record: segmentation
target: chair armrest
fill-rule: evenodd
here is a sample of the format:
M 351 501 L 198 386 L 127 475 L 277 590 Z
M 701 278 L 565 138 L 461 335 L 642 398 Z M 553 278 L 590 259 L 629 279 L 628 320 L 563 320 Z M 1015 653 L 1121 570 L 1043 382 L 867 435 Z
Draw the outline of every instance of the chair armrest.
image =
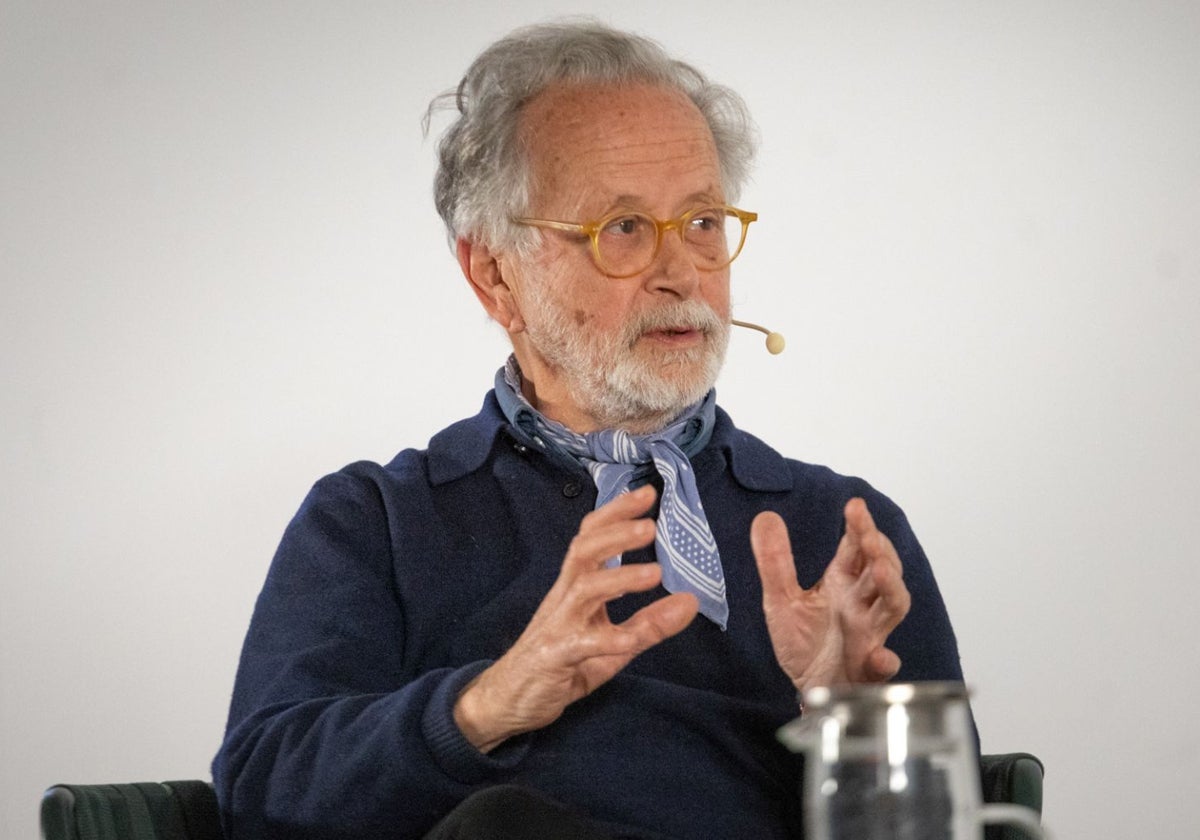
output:
M 69 787 L 57 785 L 46 790 L 43 795 L 40 810 L 41 837 L 45 840 L 72 840 L 77 836 L 74 816 L 75 796 Z
M 1044 766 L 1036 756 L 1026 753 L 981 755 L 981 780 L 983 788 L 983 798 L 985 802 L 1006 802 L 1022 805 L 1042 813 Z
M 206 781 L 190 780 L 161 783 L 143 783 L 54 785 L 44 793 L 41 808 L 41 833 L 43 840 L 158 840 L 163 837 L 190 840 L 223 840 L 217 802 L 212 786 Z

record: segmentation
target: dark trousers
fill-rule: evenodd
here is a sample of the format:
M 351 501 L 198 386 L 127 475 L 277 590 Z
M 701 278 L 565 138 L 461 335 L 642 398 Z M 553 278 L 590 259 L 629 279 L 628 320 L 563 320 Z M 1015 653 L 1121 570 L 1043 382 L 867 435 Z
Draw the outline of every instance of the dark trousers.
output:
M 513 785 L 500 785 L 484 789 L 471 795 L 445 817 L 425 836 L 424 840 L 563 840 L 614 840 L 611 836 L 601 830 L 587 817 L 537 791 Z

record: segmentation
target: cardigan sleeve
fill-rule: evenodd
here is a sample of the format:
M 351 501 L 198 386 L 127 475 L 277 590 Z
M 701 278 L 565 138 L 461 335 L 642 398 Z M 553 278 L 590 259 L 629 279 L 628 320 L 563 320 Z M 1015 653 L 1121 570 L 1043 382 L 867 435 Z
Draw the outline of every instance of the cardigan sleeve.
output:
M 398 555 L 427 546 L 394 546 L 384 495 L 368 470 L 348 469 L 318 481 L 285 532 L 256 605 L 239 664 L 225 740 L 212 767 L 226 835 L 230 839 L 419 837 L 481 782 L 503 779 L 520 760 L 527 746 L 518 739 L 485 756 L 467 742 L 453 721 L 452 709 L 460 691 L 488 662 L 420 671 L 406 657 L 406 615 L 394 579 Z

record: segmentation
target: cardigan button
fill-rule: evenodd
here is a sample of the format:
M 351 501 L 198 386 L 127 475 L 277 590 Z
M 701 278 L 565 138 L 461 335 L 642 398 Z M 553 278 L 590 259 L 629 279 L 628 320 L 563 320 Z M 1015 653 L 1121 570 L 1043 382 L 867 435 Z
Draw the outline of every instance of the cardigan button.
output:
M 568 481 L 564 486 L 562 491 L 564 496 L 568 498 L 576 498 L 581 494 L 582 490 L 581 484 L 575 481 Z

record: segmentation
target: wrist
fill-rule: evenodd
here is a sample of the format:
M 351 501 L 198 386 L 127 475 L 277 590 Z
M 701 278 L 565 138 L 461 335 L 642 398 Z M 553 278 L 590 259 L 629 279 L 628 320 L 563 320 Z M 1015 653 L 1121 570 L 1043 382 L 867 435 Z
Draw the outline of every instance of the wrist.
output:
M 486 699 L 486 686 L 480 684 L 484 675 L 480 674 L 470 681 L 460 693 L 453 708 L 454 721 L 466 740 L 482 753 L 486 754 L 500 745 L 509 736 L 500 732 L 489 710 L 489 705 Z

